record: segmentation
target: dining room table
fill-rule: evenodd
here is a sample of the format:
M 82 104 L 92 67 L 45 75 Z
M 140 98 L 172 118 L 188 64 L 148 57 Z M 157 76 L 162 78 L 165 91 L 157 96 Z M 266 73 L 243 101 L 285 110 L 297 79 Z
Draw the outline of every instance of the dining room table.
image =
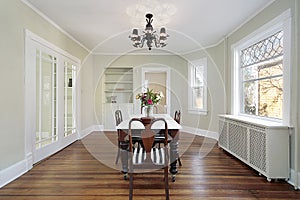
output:
M 183 127 L 175 121 L 169 114 L 153 114 L 148 120 L 155 118 L 164 118 L 167 123 L 170 142 L 169 141 L 170 149 L 170 166 L 169 171 L 172 177 L 173 183 L 176 179 L 176 174 L 178 173 L 177 166 L 177 161 L 179 154 L 178 150 L 180 130 Z M 129 128 L 129 121 L 133 118 L 139 118 L 144 120 L 142 121 L 147 121 L 145 116 L 141 114 L 136 115 L 132 115 L 128 118 L 123 120 L 116 128 L 119 132 L 119 137 L 118 139 L 120 143 L 121 164 L 122 162 L 121 170 L 124 175 L 124 179 L 127 179 L 128 169 L 128 164 L 129 142 L 128 132 Z M 131 128 L 133 132 L 138 132 L 144 129 L 144 125 L 140 123 L 134 123 Z M 152 129 L 161 130 L 165 129 L 163 123 L 154 123 Z M 134 138 L 137 142 L 140 139 L 137 133 Z

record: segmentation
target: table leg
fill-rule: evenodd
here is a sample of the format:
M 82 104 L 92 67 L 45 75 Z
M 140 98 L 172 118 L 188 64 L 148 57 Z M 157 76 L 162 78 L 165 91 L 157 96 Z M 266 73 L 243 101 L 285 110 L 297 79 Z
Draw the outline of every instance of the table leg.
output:
M 176 175 L 178 171 L 177 170 L 177 160 L 179 156 L 178 149 L 178 145 L 179 135 L 177 130 L 171 130 L 171 135 L 173 138 L 171 142 L 170 143 L 170 162 L 171 160 L 169 172 L 171 173 L 172 177 L 172 181 L 173 183 L 176 179 Z
M 127 133 L 121 130 L 120 133 L 119 137 L 120 145 L 121 164 L 121 170 L 124 175 L 124 179 L 126 180 L 127 179 L 128 171 L 128 155 L 129 145 L 129 141 L 124 138 L 127 136 Z

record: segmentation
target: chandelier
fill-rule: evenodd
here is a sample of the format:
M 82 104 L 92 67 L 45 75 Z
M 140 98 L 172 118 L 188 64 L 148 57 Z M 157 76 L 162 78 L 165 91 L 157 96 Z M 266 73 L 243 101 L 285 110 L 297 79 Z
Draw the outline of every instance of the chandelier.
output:
M 154 31 L 152 26 L 153 18 L 152 20 L 153 15 L 149 13 L 147 14 L 146 15 L 146 22 L 147 22 L 145 30 L 144 30 L 142 35 L 138 35 L 138 29 L 133 29 L 132 33 L 129 37 L 131 40 L 134 47 L 139 48 L 143 48 L 145 41 L 147 45 L 149 50 L 151 50 L 154 42 L 155 47 L 163 47 L 167 45 L 166 41 L 169 36 L 166 32 L 166 30 L 163 26 L 160 30 L 160 34 L 158 35 L 155 30 Z

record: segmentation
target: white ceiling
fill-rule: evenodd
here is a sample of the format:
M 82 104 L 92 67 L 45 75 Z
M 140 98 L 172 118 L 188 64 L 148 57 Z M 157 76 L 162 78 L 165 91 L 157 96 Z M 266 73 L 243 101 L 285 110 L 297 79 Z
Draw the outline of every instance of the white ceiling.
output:
M 168 41 L 168 45 L 159 51 L 151 50 L 151 53 L 156 52 L 169 52 L 177 54 L 182 54 L 194 51 L 201 48 L 216 45 L 227 35 L 231 33 L 240 26 L 268 5 L 275 0 L 174 0 L 24 0 L 70 35 L 82 45 L 94 53 L 99 54 L 123 54 L 137 52 L 150 53 L 145 46 L 142 50 L 133 48 L 128 37 L 131 33 L 132 28 L 139 28 L 139 34 L 146 24 L 145 17 L 146 12 L 153 12 L 153 27 L 158 31 L 160 27 L 159 21 L 163 21 L 163 17 L 169 20 L 163 24 L 166 28 L 169 35 Z M 133 13 L 136 17 L 136 19 L 126 13 L 139 9 Z M 132 22 L 139 20 L 142 22 L 136 23 Z M 169 11 L 171 16 L 166 16 Z

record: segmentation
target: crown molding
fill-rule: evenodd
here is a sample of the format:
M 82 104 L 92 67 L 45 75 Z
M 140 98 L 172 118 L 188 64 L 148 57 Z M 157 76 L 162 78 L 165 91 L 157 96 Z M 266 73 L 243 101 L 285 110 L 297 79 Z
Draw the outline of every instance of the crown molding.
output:
M 228 37 L 232 35 L 237 31 L 243 26 L 253 19 L 256 16 L 260 13 L 266 8 L 270 6 L 270 5 L 276 1 L 277 0 L 273 0 L 269 2 L 262 7 L 254 13 L 247 18 L 244 22 L 239 25 L 225 36 L 224 38 Z
M 24 4 L 30 8 L 35 12 L 41 17 L 53 26 L 64 34 L 73 41 L 83 48 L 89 53 L 92 51 L 89 49 L 77 40 L 70 34 L 62 28 L 52 20 L 44 14 L 37 8 L 31 4 L 31 3 L 26 0 L 22 0 L 20 1 L 24 3 Z

